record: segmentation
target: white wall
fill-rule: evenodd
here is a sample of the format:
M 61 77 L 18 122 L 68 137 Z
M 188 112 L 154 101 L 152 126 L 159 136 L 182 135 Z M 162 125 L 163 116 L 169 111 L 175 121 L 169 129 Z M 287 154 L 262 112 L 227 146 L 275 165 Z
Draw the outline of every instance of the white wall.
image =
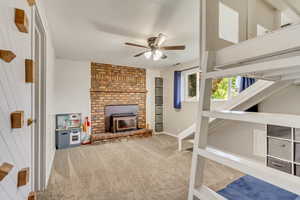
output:
M 267 99 L 261 103 L 259 108 L 261 112 L 281 113 L 296 114 L 300 115 L 300 108 L 299 104 L 300 94 L 300 86 L 293 85 L 284 90 L 281 91 L 271 97 Z
M 240 42 L 257 36 L 257 24 L 259 24 L 270 30 L 274 30 L 279 28 L 278 21 L 278 17 L 279 13 L 273 8 L 262 0 L 221 0 L 225 5 L 231 8 L 239 13 L 239 40 Z M 207 27 L 206 31 L 207 43 L 207 49 L 212 50 L 218 50 L 232 45 L 234 44 L 230 42 L 219 38 L 219 0 L 207 0 Z
M 257 36 L 257 24 L 261 25 L 265 28 L 271 31 L 279 28 L 278 19 L 279 12 L 272 7 L 263 0 L 248 0 L 248 10 L 249 8 L 248 15 L 248 37 L 249 39 Z
M 195 60 L 187 63 L 182 63 L 182 64 L 174 67 L 170 67 L 162 71 L 161 70 L 161 75 L 164 79 L 164 131 L 168 133 L 173 135 L 177 135 L 181 132 L 189 127 L 196 122 L 197 114 L 197 109 L 198 102 L 186 101 L 182 98 L 182 109 L 174 109 L 173 105 L 174 85 L 174 71 L 188 69 L 199 65 L 199 60 Z M 223 102 L 220 101 L 213 101 L 212 103 L 216 107 Z M 184 71 L 181 75 L 184 76 Z M 182 89 L 182 93 L 184 92 Z
M 212 50 L 216 50 L 224 48 L 228 46 L 232 45 L 232 43 L 219 38 L 219 0 L 207 0 L 207 27 L 206 31 L 207 43 L 207 49 Z M 227 6 L 233 9 L 239 13 L 239 41 L 243 41 L 246 40 L 247 34 L 247 4 L 248 0 L 222 0 L 223 3 Z
M 73 61 L 69 60 L 57 59 L 56 61 L 54 81 L 55 98 L 54 109 L 54 114 L 73 113 L 82 113 L 82 117 L 89 116 L 90 118 L 91 109 L 90 102 L 90 98 L 91 78 L 90 67 L 91 63 L 87 61 Z
M 212 133 L 209 136 L 208 144 L 216 147 L 223 150 L 240 154 L 240 155 L 251 156 L 253 155 L 253 133 L 254 129 L 263 130 L 261 131 L 265 130 L 265 126 L 260 124 L 256 124 L 241 122 L 228 121 L 223 124 L 220 126 Z
M 29 167 L 32 170 L 32 133 L 31 128 L 26 125 L 26 120 L 32 116 L 32 93 L 31 93 L 33 85 L 25 83 L 24 60 L 32 57 L 31 52 L 31 30 L 29 34 L 20 33 L 14 23 L 14 8 L 25 9 L 31 26 L 31 10 L 26 1 L 22 0 L 0 0 L 0 16 L 1 20 L 0 27 L 0 49 L 8 49 L 13 51 L 18 56 L 10 63 L 6 63 L 0 59 L 0 166 L 4 161 L 13 164 L 14 168 L 4 180 L 0 182 L 0 200 L 22 200 L 27 199 L 28 194 L 32 189 L 32 184 L 31 179 L 28 185 L 18 188 L 16 187 L 17 181 L 17 174 L 20 169 Z M 47 103 L 46 108 L 47 116 L 50 117 L 52 102 L 50 97 L 52 92 L 51 81 L 54 56 L 54 50 L 52 46 L 51 37 L 49 33 L 44 10 L 39 0 L 37 6 L 43 19 L 42 20 L 47 32 L 47 78 L 46 83 L 48 87 L 46 99 Z M 10 113 L 17 110 L 23 110 L 25 115 L 25 126 L 21 129 L 10 129 Z M 47 119 L 47 135 L 46 148 L 47 154 L 46 158 L 47 166 L 47 171 L 49 171 L 55 150 L 51 145 L 52 137 L 50 130 L 51 127 L 50 120 Z
M 199 61 L 195 60 L 188 63 L 184 63 L 180 65 L 174 67 L 170 67 L 160 72 L 162 77 L 163 77 L 164 81 L 164 131 L 171 134 L 176 135 L 190 126 L 194 123 L 197 116 L 197 111 L 196 113 L 197 106 L 197 102 L 182 102 L 182 107 L 180 110 L 174 109 L 173 105 L 174 83 L 174 71 L 186 69 L 197 66 L 199 65 Z

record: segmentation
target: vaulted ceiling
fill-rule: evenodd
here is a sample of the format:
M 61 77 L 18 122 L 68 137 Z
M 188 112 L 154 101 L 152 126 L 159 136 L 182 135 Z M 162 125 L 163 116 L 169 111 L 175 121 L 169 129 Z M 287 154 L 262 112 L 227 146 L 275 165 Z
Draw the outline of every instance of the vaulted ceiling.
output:
M 66 59 L 92 61 L 104 63 L 142 67 L 163 67 L 172 65 L 179 62 L 186 62 L 197 59 L 199 50 L 199 0 L 50 0 L 45 2 L 47 15 L 55 47 L 57 57 Z M 169 37 L 164 45 L 179 45 L 184 44 L 188 47 L 183 51 L 166 51 L 168 59 L 158 61 L 146 60 L 144 56 L 137 58 L 132 56 L 144 50 L 136 47 L 125 46 L 124 42 L 134 42 L 142 44 L 146 44 L 146 39 L 151 36 L 155 36 L 159 33 L 164 33 Z

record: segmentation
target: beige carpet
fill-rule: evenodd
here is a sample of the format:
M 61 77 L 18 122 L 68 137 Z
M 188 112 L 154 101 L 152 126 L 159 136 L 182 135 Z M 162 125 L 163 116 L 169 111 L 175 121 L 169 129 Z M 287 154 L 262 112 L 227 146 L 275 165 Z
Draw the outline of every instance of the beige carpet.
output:
M 177 142 L 175 138 L 164 135 L 159 135 L 151 138 L 135 139 L 121 142 L 86 146 L 57 151 L 52 172 L 47 190 L 39 195 L 39 200 L 186 200 L 188 191 L 188 183 L 190 172 L 191 156 L 191 152 L 176 152 Z M 217 190 L 224 187 L 233 180 L 243 175 L 242 174 L 210 161 L 207 164 L 205 172 L 205 183 L 213 189 Z

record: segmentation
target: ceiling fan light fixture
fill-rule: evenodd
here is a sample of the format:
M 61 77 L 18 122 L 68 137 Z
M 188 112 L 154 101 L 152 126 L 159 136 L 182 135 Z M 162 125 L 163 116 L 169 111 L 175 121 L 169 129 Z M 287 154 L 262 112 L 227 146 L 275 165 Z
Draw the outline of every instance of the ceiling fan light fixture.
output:
M 158 37 L 159 37 L 159 39 L 157 45 L 160 46 L 161 45 L 166 41 L 167 37 L 167 36 L 161 33 L 160 33 Z
M 146 58 L 146 59 L 150 59 L 152 55 L 152 51 L 149 51 L 144 54 Z
M 155 50 L 153 54 L 153 60 L 156 61 L 162 58 L 163 54 L 162 51 L 158 50 Z

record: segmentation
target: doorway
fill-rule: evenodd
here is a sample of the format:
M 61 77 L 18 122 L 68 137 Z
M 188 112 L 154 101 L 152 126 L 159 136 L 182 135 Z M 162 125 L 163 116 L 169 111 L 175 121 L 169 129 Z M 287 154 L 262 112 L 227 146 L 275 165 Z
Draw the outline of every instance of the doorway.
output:
M 33 5 L 32 12 L 32 57 L 35 63 L 35 82 L 32 87 L 32 117 L 34 121 L 32 128 L 32 186 L 33 191 L 40 191 L 45 189 L 46 183 L 46 135 L 45 137 L 46 129 L 46 65 L 46 33 L 40 16 L 37 7 Z

